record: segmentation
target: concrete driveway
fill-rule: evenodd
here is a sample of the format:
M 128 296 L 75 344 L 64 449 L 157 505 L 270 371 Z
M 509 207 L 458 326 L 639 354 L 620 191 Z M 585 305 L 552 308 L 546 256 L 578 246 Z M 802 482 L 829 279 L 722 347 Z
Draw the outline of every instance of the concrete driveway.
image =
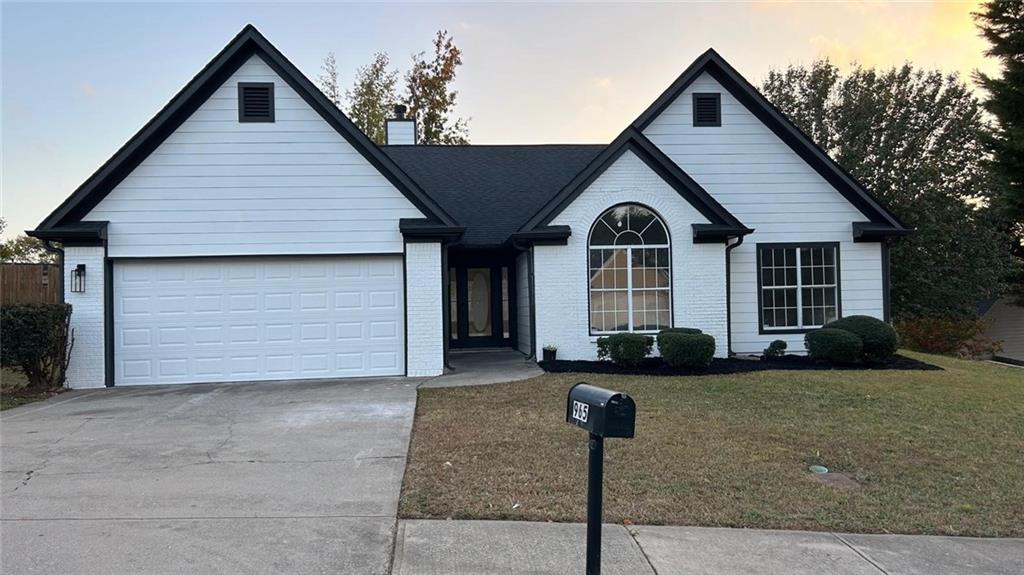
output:
M 415 406 L 415 381 L 406 379 L 169 386 L 71 392 L 45 402 L 5 412 L 0 418 L 0 543 L 0 572 L 17 573 L 386 573 L 389 568 L 398 499 Z

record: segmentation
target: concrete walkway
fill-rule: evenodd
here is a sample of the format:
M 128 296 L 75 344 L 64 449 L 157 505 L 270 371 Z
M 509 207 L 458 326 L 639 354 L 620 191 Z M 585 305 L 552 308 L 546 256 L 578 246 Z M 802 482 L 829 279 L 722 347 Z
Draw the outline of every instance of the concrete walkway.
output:
M 602 573 L 609 575 L 729 575 L 733 574 L 784 575 L 960 575 L 1019 575 L 1024 572 L 1024 539 L 993 539 L 892 535 L 861 535 L 806 532 L 657 526 L 637 526 L 605 525 L 603 532 Z M 491 573 L 533 575 L 583 573 L 585 562 L 585 526 L 581 524 L 487 521 L 446 521 L 400 520 L 392 574 L 397 575 L 473 575 Z
M 442 376 L 431 379 L 423 383 L 420 387 L 453 387 L 490 384 L 517 381 L 539 376 L 544 373 L 533 360 L 527 358 L 525 354 L 509 348 L 503 349 L 469 350 L 451 351 L 450 356 L 451 368 Z

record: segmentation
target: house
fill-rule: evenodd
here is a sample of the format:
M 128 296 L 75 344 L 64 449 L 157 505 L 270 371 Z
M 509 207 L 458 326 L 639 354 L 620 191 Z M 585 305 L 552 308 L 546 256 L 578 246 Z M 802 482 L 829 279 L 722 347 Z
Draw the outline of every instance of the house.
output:
M 388 146 L 376 146 L 251 25 L 246 27 L 142 129 L 30 234 L 62 245 L 66 301 L 73 305 L 74 346 L 68 377 L 70 387 L 397 375 L 430 376 L 442 373 L 450 349 L 506 346 L 533 357 L 544 344 L 556 345 L 560 359 L 595 358 L 597 337 L 621 331 L 652 332 L 670 326 L 695 326 L 716 338 L 716 355 L 760 352 L 771 340 L 782 339 L 800 351 L 804 331 L 846 314 L 888 317 L 888 260 L 885 240 L 908 232 L 890 212 L 814 145 L 713 50 L 704 53 L 609 145 L 417 146 L 413 120 L 398 116 L 388 123 Z
M 1001 350 L 992 358 L 999 361 L 1019 365 L 1024 365 L 1024 305 L 1013 296 L 1004 297 L 983 302 L 979 307 L 979 315 L 987 324 L 984 335 L 1001 343 Z

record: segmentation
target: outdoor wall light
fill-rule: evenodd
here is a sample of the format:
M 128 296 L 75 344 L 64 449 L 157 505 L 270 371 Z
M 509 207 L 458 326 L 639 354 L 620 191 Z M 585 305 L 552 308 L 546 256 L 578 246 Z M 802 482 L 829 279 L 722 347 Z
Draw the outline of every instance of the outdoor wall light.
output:
M 75 268 L 71 272 L 71 292 L 80 293 L 85 291 L 85 284 L 86 268 L 85 264 L 77 264 Z

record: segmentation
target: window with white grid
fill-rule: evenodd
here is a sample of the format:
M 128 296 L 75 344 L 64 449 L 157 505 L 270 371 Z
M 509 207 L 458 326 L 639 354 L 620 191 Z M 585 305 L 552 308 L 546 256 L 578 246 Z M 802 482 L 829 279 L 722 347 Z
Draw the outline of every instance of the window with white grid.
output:
M 628 331 L 643 332 L 656 332 L 671 326 L 671 271 L 668 232 L 662 221 L 654 212 L 640 205 L 630 204 L 617 206 L 605 212 L 596 222 L 591 232 L 589 246 L 590 310 L 590 332 L 594 335 Z
M 839 270 L 838 246 L 834 244 L 812 244 L 804 245 L 787 244 L 783 245 L 758 245 L 758 255 L 761 327 L 763 331 L 817 328 L 838 318 L 840 314 L 838 274 Z

